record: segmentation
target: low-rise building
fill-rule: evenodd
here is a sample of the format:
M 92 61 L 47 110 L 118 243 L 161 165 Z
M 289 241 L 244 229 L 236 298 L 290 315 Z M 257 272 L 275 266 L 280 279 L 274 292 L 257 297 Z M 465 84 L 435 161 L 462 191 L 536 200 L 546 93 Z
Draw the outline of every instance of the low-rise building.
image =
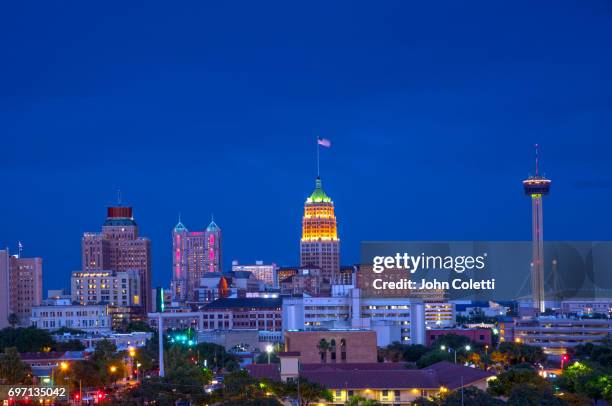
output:
M 32 308 L 31 324 L 38 328 L 46 330 L 56 330 L 63 327 L 81 330 L 88 332 L 106 332 L 111 330 L 112 322 L 106 305 L 76 305 L 64 300 L 58 300 L 52 305 L 37 306 Z
M 267 285 L 271 287 L 277 287 L 278 285 L 277 276 L 276 272 L 278 268 L 276 264 L 264 264 L 263 261 L 255 261 L 255 264 L 251 264 L 243 265 L 239 264 L 235 259 L 232 263 L 232 272 L 243 271 L 250 272 L 256 279 L 263 282 Z
M 488 385 L 488 381 L 495 376 L 490 372 L 445 362 L 440 362 L 419 370 L 409 369 L 405 363 L 368 363 L 324 364 L 318 363 L 312 364 L 300 363 L 300 352 L 279 353 L 281 360 L 280 365 L 258 364 L 246 366 L 247 371 L 254 377 L 280 381 L 291 381 L 300 377 L 325 386 L 332 394 L 333 400 L 328 403 L 322 399 L 320 405 L 343 405 L 350 399 L 358 396 L 376 401 L 383 405 L 398 405 L 403 406 L 412 405 L 415 399 L 422 397 L 433 397 L 465 387 L 474 386 L 484 390 Z
M 381 333 L 378 338 L 380 347 L 387 345 L 394 341 L 400 341 L 404 343 L 421 344 L 425 343 L 425 310 L 424 305 L 421 301 L 402 298 L 368 297 L 362 298 L 360 289 L 343 285 L 333 285 L 344 287 L 338 290 L 333 289 L 336 295 L 329 297 L 283 297 L 283 330 L 303 330 L 327 328 L 346 328 L 381 329 Z M 393 341 L 384 341 L 385 336 Z
M 289 331 L 285 333 L 285 350 L 288 352 L 295 352 L 300 353 L 299 361 L 303 363 L 328 363 L 332 364 L 339 363 L 373 363 L 377 362 L 377 351 L 376 332 L 369 330 L 362 330 L 352 329 L 350 330 L 293 331 Z
M 118 333 L 106 332 L 108 333 L 90 334 L 92 333 L 80 334 L 70 334 L 72 333 L 56 334 L 53 335 L 54 340 L 58 342 L 65 342 L 73 340 L 79 340 L 85 347 L 86 351 L 93 351 L 98 342 L 105 340 L 110 341 L 116 346 L 118 350 L 124 350 L 130 347 L 143 347 L 148 340 L 152 338 L 153 334 L 152 332 L 142 332 Z
M 585 315 L 605 315 L 612 318 L 612 298 L 602 298 L 600 299 L 594 299 L 590 300 L 584 299 L 580 299 L 566 300 L 561 302 L 561 312 L 566 315 L 570 315 L 571 314 L 580 316 Z
M 445 329 L 430 329 L 426 331 L 426 345 L 429 346 L 435 342 L 439 337 L 450 334 L 466 337 L 470 339 L 473 343 L 491 346 L 492 344 L 492 330 L 489 328 L 447 328 Z
M 210 303 L 204 306 L 202 310 L 204 320 L 203 325 L 204 330 L 213 330 L 217 329 L 224 330 L 254 329 L 272 331 L 281 331 L 282 327 L 282 300 L 278 298 L 221 298 Z

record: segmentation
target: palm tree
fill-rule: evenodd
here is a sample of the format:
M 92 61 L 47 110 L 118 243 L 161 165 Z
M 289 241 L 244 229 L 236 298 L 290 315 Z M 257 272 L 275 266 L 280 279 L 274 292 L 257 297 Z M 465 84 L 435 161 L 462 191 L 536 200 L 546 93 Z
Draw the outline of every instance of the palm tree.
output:
M 330 349 L 330 345 L 329 343 L 326 339 L 322 338 L 317 345 L 317 347 L 321 356 L 321 360 L 324 364 L 326 361 L 327 355 L 326 355 L 328 350 Z

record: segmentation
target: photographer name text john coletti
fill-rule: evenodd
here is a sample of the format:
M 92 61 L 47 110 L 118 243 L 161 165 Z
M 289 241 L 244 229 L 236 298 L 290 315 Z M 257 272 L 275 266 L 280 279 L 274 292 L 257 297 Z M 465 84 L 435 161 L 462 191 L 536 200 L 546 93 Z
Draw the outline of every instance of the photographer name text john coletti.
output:
M 495 290 L 495 279 L 478 280 L 468 279 L 470 280 L 454 279 L 450 282 L 446 281 L 440 281 L 436 279 L 429 281 L 425 279 L 421 279 L 420 283 L 405 278 L 398 281 L 384 281 L 381 279 L 375 279 L 372 284 L 373 288 L 377 290 L 419 290 L 442 289 L 446 290 L 450 289 L 461 290 Z

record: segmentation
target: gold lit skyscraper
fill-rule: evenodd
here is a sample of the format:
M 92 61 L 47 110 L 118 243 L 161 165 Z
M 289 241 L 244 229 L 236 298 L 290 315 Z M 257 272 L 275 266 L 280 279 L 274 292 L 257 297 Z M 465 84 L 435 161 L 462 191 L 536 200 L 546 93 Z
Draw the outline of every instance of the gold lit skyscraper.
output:
M 338 275 L 340 267 L 340 242 L 337 231 L 337 224 L 334 209 L 334 204 L 330 197 L 323 191 L 321 179 L 317 176 L 315 189 L 311 195 L 306 199 L 302 224 L 302 236 L 300 246 L 300 252 L 301 266 L 310 266 L 319 267 L 322 271 L 322 276 L 325 282 L 331 282 L 336 275 Z

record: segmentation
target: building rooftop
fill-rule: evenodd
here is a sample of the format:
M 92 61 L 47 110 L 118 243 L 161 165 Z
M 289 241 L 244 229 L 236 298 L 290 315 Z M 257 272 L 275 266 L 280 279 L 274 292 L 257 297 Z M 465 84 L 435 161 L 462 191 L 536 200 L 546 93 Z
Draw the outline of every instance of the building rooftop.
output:
M 447 362 L 439 362 L 421 370 L 408 369 L 405 363 L 369 363 L 361 364 L 357 363 L 319 364 L 301 364 L 301 376 L 313 382 L 317 382 L 329 388 L 364 389 L 438 389 L 442 386 L 452 390 L 461 387 L 461 380 L 464 386 L 468 386 L 480 380 L 493 376 L 493 373 L 474 368 L 457 365 Z M 280 380 L 280 371 L 278 365 L 268 364 L 256 364 L 245 367 L 253 377 Z
M 207 310 L 212 309 L 244 308 L 280 308 L 282 305 L 282 299 L 278 298 L 220 298 L 204 306 L 206 307 L 203 308 Z
M 332 201 L 330 197 L 328 197 L 322 188 L 322 183 L 320 177 L 316 177 L 315 189 L 305 202 L 310 203 L 331 203 Z

